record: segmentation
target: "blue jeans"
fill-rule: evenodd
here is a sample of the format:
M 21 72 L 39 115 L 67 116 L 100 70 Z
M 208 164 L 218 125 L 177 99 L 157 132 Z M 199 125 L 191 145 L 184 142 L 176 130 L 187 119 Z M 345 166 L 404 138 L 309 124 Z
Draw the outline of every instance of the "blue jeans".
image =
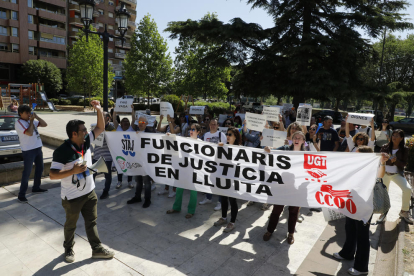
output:
M 34 191 L 39 189 L 41 184 L 41 177 L 44 169 L 43 158 L 42 147 L 26 151 L 22 151 L 24 166 L 19 194 L 18 197 L 25 197 L 28 187 L 28 183 L 31 172 L 32 171 L 33 163 L 35 164 L 35 169 L 34 182 L 32 190 Z
M 105 181 L 105 187 L 103 191 L 109 192 L 112 181 L 112 161 L 105 161 L 107 167 L 108 173 L 104 173 Z M 97 174 L 96 173 L 94 173 L 93 176 L 94 182 Z M 98 161 L 94 159 L 93 162 L 94 163 Z
M 205 195 L 207 199 L 212 200 L 213 194 L 208 194 L 206 193 Z M 218 201 L 219 202 L 221 202 L 221 196 L 219 196 Z

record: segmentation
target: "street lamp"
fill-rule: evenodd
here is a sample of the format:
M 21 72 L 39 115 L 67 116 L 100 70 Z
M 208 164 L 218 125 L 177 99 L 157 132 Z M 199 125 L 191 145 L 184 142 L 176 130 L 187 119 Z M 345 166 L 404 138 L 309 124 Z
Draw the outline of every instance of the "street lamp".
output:
M 104 56 L 104 62 L 103 85 L 103 105 L 104 111 L 108 112 L 108 46 L 109 38 L 113 38 L 120 39 L 123 47 L 125 40 L 124 36 L 127 31 L 128 27 L 128 20 L 130 16 L 130 13 L 128 13 L 123 2 L 121 2 L 121 7 L 116 13 L 116 21 L 118 24 L 118 29 L 121 35 L 122 36 L 116 36 L 111 34 L 107 32 L 107 24 L 105 24 L 105 28 L 104 32 L 94 32 L 89 30 L 89 28 L 93 18 L 93 12 L 95 5 L 95 0 L 80 0 L 79 5 L 81 13 L 81 19 L 84 25 L 84 29 L 83 30 L 86 35 L 87 42 L 88 40 L 88 34 L 96 34 L 102 37 L 103 42 Z
M 228 95 L 229 107 L 230 105 L 229 110 L 231 110 L 231 108 L 230 95 L 229 95 L 231 91 L 232 93 L 233 87 L 233 86 L 231 83 L 230 87 L 230 91 L 229 89 Z
M 86 78 L 87 77 L 83 76 L 83 80 L 84 92 L 83 103 L 84 101 L 84 111 L 85 109 L 85 105 L 86 91 L 85 87 L 86 85 Z

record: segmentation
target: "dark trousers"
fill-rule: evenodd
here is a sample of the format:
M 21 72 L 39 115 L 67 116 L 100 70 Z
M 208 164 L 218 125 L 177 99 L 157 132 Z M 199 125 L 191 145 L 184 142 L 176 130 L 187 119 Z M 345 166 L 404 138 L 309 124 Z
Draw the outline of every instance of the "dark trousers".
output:
M 108 171 L 108 173 L 104 173 L 105 181 L 105 187 L 103 191 L 109 192 L 112 181 L 112 170 L 111 172 L 112 166 L 112 161 L 105 161 Z M 97 173 L 96 172 L 93 176 L 94 182 L 97 175 Z M 99 161 L 94 159 L 93 162 L 94 163 Z
M 151 184 L 149 175 L 143 176 L 140 175 L 136 177 L 137 181 L 137 183 L 135 197 L 141 199 L 141 195 L 144 184 L 145 186 L 145 200 L 150 200 L 151 196 Z
M 44 169 L 42 148 L 41 147 L 26 151 L 22 151 L 24 166 L 19 194 L 18 197 L 25 197 L 28 187 L 28 183 L 31 172 L 32 171 L 33 163 L 35 164 L 35 169 L 34 182 L 32 190 L 36 190 L 40 188 L 41 182 L 41 177 Z
M 273 205 L 273 209 L 271 214 L 270 216 L 269 223 L 267 229 L 268 232 L 272 233 L 274 232 L 276 228 L 281 214 L 284 208 L 284 205 Z M 290 235 L 294 233 L 300 207 L 289 206 L 288 230 L 288 231 Z
M 221 196 L 222 215 L 223 218 L 227 218 L 228 204 L 230 200 L 231 210 L 231 218 L 230 222 L 235 223 L 237 217 L 238 211 L 238 207 L 237 200 L 234 198 L 223 196 Z
M 368 267 L 370 251 L 369 229 L 370 225 L 371 217 L 366 225 L 361 221 L 359 221 L 346 217 L 345 231 L 346 233 L 346 240 L 342 249 L 339 253 L 340 256 L 346 259 L 350 260 L 355 259 L 354 264 L 354 269 L 360 272 L 368 272 Z
M 205 194 L 206 198 L 210 200 L 212 200 L 213 194 Z M 221 198 L 223 197 L 219 196 L 218 201 L 219 202 L 221 202 Z
M 123 174 L 119 174 L 118 172 L 118 181 L 121 182 L 122 182 L 122 180 Z M 132 176 L 127 176 L 128 182 L 131 182 L 132 180 Z
M 92 250 L 96 250 L 102 247 L 97 228 L 97 205 L 98 199 L 94 190 L 88 194 L 82 196 L 71 200 L 63 199 L 62 201 L 62 205 L 65 210 L 66 214 L 66 221 L 64 225 L 64 238 L 65 236 L 64 247 L 67 249 L 71 249 L 74 244 L 74 236 L 76 228 L 76 224 L 78 219 L 81 212 L 85 222 L 85 228 L 89 243 L 90 243 Z

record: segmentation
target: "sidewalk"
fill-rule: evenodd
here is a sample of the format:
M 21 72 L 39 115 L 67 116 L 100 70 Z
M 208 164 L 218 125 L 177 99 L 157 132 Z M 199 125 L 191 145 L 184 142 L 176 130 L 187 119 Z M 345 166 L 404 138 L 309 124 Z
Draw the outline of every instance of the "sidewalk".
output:
M 91 250 L 87 241 L 82 217 L 78 222 L 75 239 L 76 243 L 74 248 L 76 260 L 71 264 L 64 263 L 63 253 L 63 225 L 65 221 L 65 213 L 61 205 L 59 181 L 52 181 L 47 178 L 41 184 L 50 190 L 47 194 L 37 195 L 28 195 L 29 204 L 19 204 L 15 198 L 19 188 L 18 183 L 0 189 L 0 270 L 3 275 L 188 275 L 295 275 L 347 275 L 346 270 L 353 265 L 351 261 L 339 262 L 331 257 L 342 245 L 344 238 L 343 232 L 344 220 L 328 223 L 324 221 L 322 213 L 314 213 L 309 217 L 307 208 L 300 209 L 305 221 L 297 224 L 294 244 L 290 246 L 286 243 L 287 223 L 287 212 L 283 213 L 278 227 L 270 241 L 264 243 L 262 239 L 271 210 L 265 211 L 260 210 L 261 204 L 255 204 L 249 207 L 239 199 L 239 212 L 235 230 L 229 234 L 223 233 L 222 229 L 212 225 L 221 216 L 221 212 L 213 212 L 213 204 L 198 206 L 194 218 L 184 219 L 189 198 L 189 193 L 185 192 L 182 213 L 167 216 L 166 211 L 171 208 L 174 199 L 156 195 L 164 186 L 157 183 L 157 188 L 152 194 L 152 205 L 146 209 L 141 208 L 142 203 L 127 206 L 126 201 L 132 197 L 135 191 L 123 186 L 120 190 L 111 189 L 110 198 L 98 201 L 98 228 L 102 242 L 117 252 L 113 260 L 99 260 L 91 259 Z M 401 201 L 401 190 L 393 183 L 390 190 L 392 205 L 388 218 L 389 221 L 397 219 Z M 375 265 L 379 232 L 374 224 L 371 228 L 371 255 L 369 268 L 371 276 Z M 101 175 L 97 180 L 96 193 L 101 195 L 105 180 Z M 116 176 L 114 172 L 113 183 L 116 183 Z M 199 193 L 198 200 L 202 199 L 203 195 Z

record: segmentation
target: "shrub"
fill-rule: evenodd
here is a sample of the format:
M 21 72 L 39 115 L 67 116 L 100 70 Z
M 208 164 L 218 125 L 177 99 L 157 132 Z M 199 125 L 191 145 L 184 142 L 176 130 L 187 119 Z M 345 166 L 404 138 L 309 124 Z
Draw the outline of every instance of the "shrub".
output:
M 59 99 L 51 98 L 48 100 L 54 104 L 54 105 L 58 105 L 59 103 Z
M 84 98 L 69 98 L 69 99 L 71 103 L 69 104 L 74 105 L 78 105 L 80 99 L 84 100 L 82 99 Z
M 59 99 L 59 104 L 62 105 L 71 105 L 71 100 L 67 99 L 61 99 L 60 101 Z

